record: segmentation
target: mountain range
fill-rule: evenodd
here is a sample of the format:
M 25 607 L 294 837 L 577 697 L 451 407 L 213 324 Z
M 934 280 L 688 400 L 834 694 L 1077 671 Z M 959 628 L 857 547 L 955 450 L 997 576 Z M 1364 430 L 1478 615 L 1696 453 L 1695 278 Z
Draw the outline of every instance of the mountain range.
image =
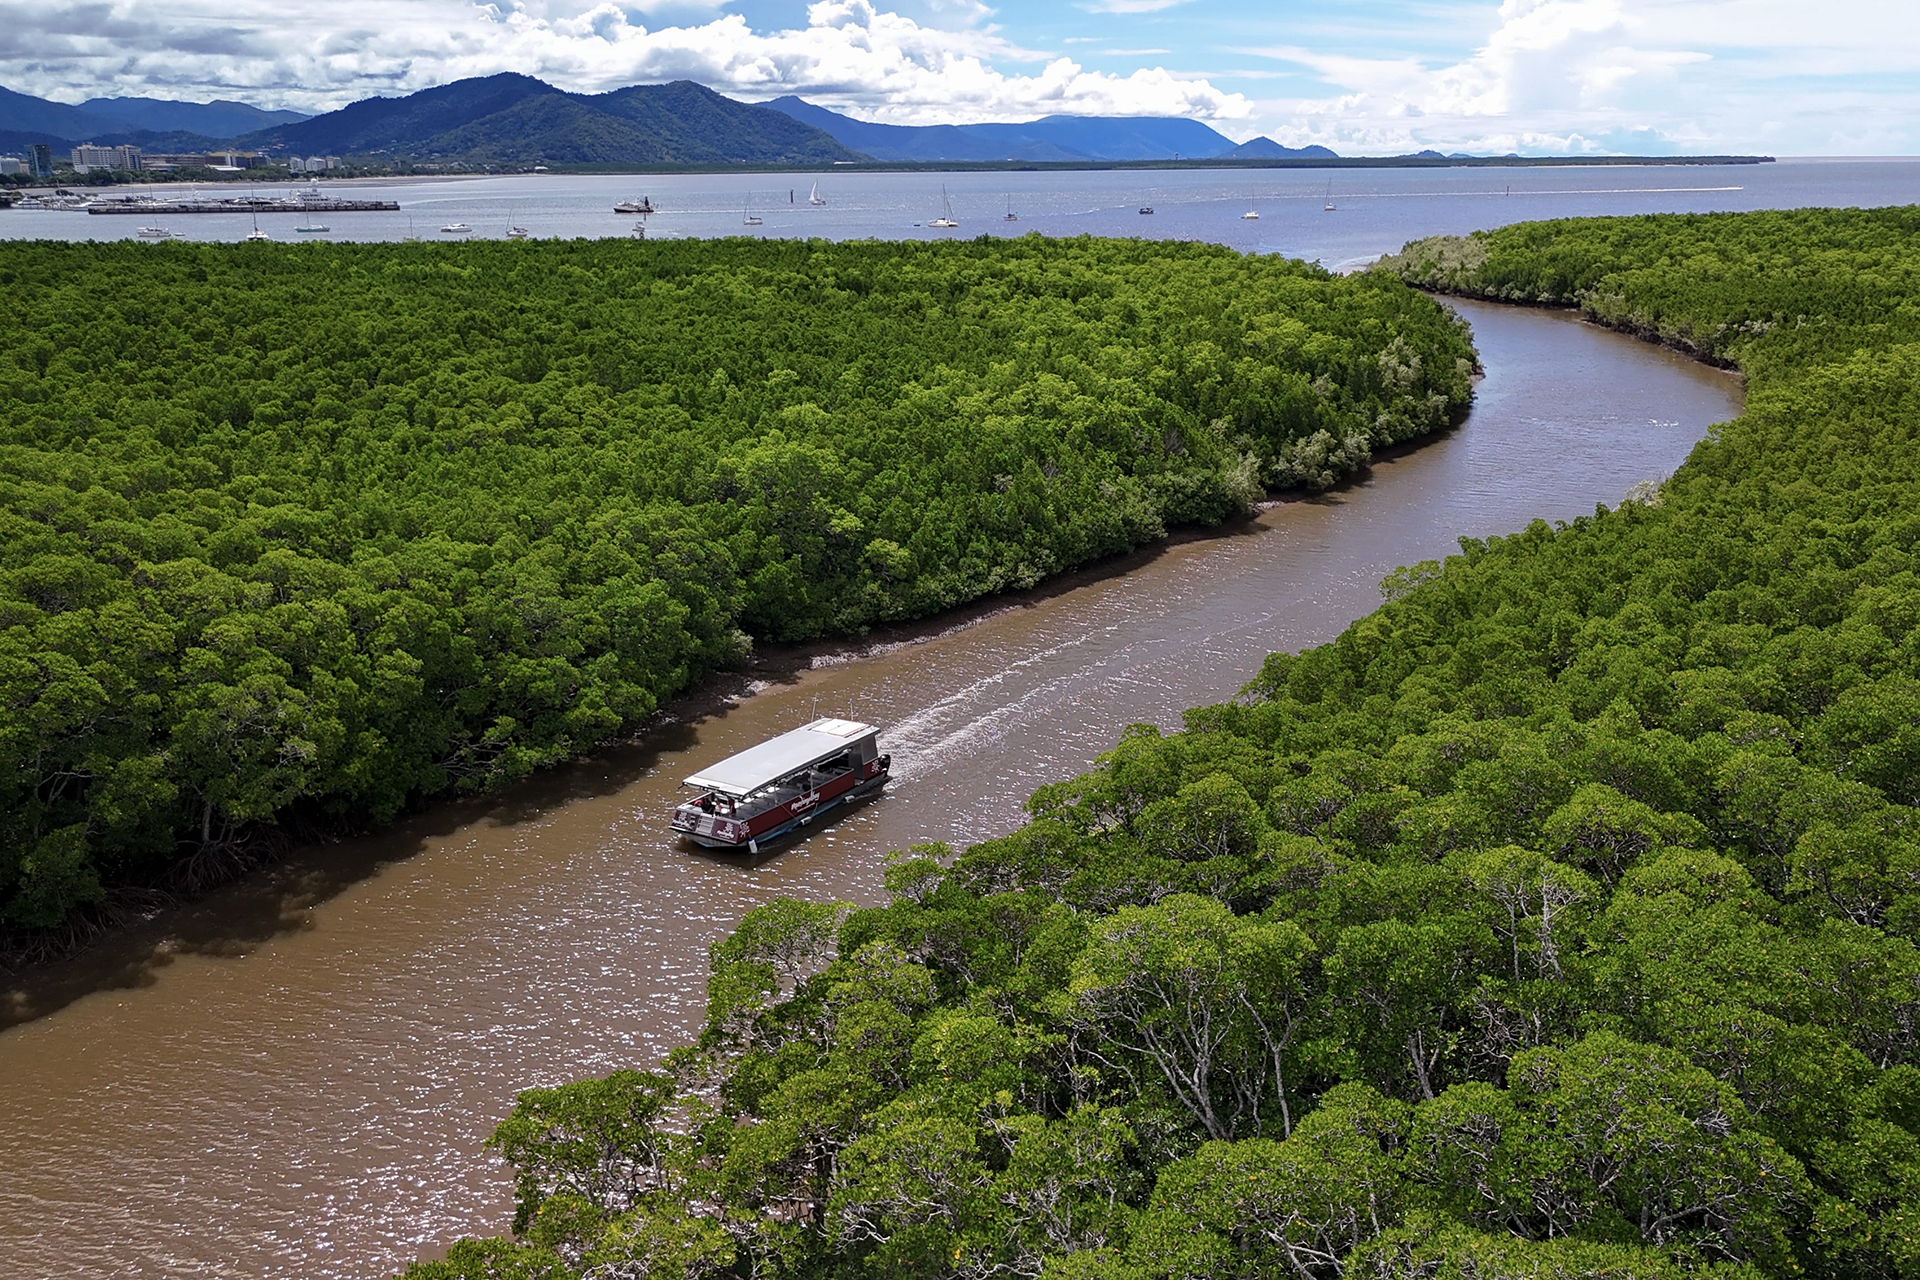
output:
M 1331 158 L 1336 153 L 1319 146 L 1291 150 L 1263 137 L 1240 145 L 1197 120 L 1165 117 L 1099 117 L 1055 115 L 1024 123 L 910 126 L 863 122 L 789 95 L 765 104 L 824 131 L 848 147 L 884 162 L 1100 162 L 1186 158 Z
M 452 83 L 399 98 L 371 98 L 308 120 L 248 135 L 243 141 L 251 145 L 309 153 L 455 159 L 488 163 L 596 165 L 824 164 L 863 158 L 826 134 L 780 112 L 732 100 L 690 81 L 634 86 L 595 95 L 567 93 L 530 76 L 504 73 Z
M 1024 123 L 916 126 L 867 123 L 789 96 L 761 105 L 738 102 L 690 81 L 632 86 L 600 94 L 572 94 L 528 75 L 503 73 L 451 83 L 395 98 L 369 98 L 318 116 L 265 111 L 236 102 L 184 103 L 145 98 L 98 98 L 70 106 L 0 88 L 0 150 L 43 141 L 63 148 L 79 141 L 135 143 L 151 151 L 192 151 L 228 144 L 270 152 L 521 166 L 536 164 L 623 167 L 754 164 L 805 166 L 861 162 L 1106 162 L 1187 158 L 1332 158 L 1322 146 L 1291 150 L 1262 137 L 1239 145 L 1201 122 L 1184 118 L 1051 116 Z
M 293 111 L 268 111 L 235 101 L 218 100 L 207 103 L 178 102 L 144 97 L 94 98 L 77 105 L 60 103 L 0 88 L 0 131 L 36 134 L 73 142 L 98 140 L 110 136 L 138 133 L 194 135 L 210 142 L 309 118 Z

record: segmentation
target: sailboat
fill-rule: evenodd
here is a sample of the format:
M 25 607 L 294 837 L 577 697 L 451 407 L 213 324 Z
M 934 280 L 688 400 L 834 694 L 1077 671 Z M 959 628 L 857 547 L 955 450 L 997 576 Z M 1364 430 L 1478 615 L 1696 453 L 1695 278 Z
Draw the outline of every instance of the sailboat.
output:
M 1258 220 L 1261 216 L 1253 206 L 1253 198 L 1250 194 L 1250 202 L 1249 209 L 1240 216 L 1244 220 Z
M 253 213 L 253 222 L 252 229 L 245 238 L 248 242 L 271 241 L 271 235 L 260 228 L 257 219 L 257 209 Z
M 1332 199 L 1331 195 L 1332 181 L 1330 180 L 1328 185 L 1326 197 L 1326 202 L 1324 206 L 1324 211 L 1335 211 L 1336 206 Z
M 960 225 L 952 214 L 950 199 L 943 184 L 942 192 L 944 212 L 942 216 L 931 221 L 929 227 L 945 229 L 956 228 Z
M 752 214 L 750 209 L 751 193 L 749 190 L 743 208 L 743 226 L 763 226 L 763 219 Z
M 810 206 L 817 207 L 823 207 L 828 203 L 819 193 L 817 181 L 813 183 L 809 199 Z
M 1007 210 L 1003 217 L 1003 221 L 1008 222 L 1015 222 L 1019 220 L 1018 216 L 1011 208 L 1011 198 L 1009 193 L 1007 200 Z
M 530 233 L 525 227 L 515 224 L 512 219 L 512 215 L 510 211 L 506 235 L 509 240 L 523 240 L 528 238 Z

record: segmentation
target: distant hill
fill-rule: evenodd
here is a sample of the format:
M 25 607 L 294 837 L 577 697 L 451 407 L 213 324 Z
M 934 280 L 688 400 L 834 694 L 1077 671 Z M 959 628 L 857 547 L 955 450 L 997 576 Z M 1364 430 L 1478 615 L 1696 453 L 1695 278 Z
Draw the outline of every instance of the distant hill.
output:
M 765 104 L 827 133 L 849 148 L 890 162 L 1003 161 L 1068 162 L 1217 157 L 1235 152 L 1234 142 L 1200 122 L 1184 118 L 1051 116 L 1030 122 L 959 125 L 905 126 L 860 121 L 788 95 Z
M 864 158 L 824 133 L 781 112 L 735 101 L 689 81 L 630 87 L 598 95 L 569 94 L 530 76 L 505 73 L 451 83 L 398 98 L 366 99 L 325 115 L 247 135 L 246 143 L 310 154 L 370 155 L 475 162 L 634 165 L 675 164 L 825 164 Z
M 40 135 L 40 140 L 85 140 L 95 134 L 125 128 L 122 124 L 76 106 L 54 102 L 0 87 L 0 132 Z
M 142 135 L 152 135 L 146 144 L 151 149 L 182 143 L 176 149 L 203 148 L 251 131 L 306 119 L 300 112 L 267 111 L 234 101 L 195 103 L 146 98 L 95 98 L 76 106 L 0 88 L 0 136 L 33 135 L 31 140 L 65 147 L 82 141 L 142 143 Z
M 1337 153 L 1323 146 L 1312 145 L 1302 148 L 1288 148 L 1264 136 L 1260 136 L 1239 145 L 1228 154 L 1235 158 L 1248 159 L 1302 158 L 1329 159 L 1338 158 Z
M 82 103 L 80 109 L 118 123 L 121 130 L 192 134 L 212 139 L 227 139 L 269 127 L 300 122 L 310 117 L 302 113 L 283 110 L 266 110 L 228 99 L 201 103 L 139 97 L 94 98 Z

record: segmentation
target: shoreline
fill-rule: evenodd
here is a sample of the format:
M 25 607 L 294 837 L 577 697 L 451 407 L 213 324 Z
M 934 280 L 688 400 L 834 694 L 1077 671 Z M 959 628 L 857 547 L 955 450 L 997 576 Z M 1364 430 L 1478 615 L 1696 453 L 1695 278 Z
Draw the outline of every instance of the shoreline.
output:
M 758 645 L 744 664 L 707 671 L 627 733 L 494 791 L 479 793 L 440 792 L 417 800 L 385 824 L 364 827 L 328 826 L 296 814 L 259 829 L 248 849 L 232 858 L 224 872 L 194 884 L 127 885 L 108 890 L 108 900 L 42 938 L 0 948 L 0 1032 L 47 1015 L 82 995 L 124 984 L 113 978 L 184 949 L 170 933 L 192 933 L 192 917 L 225 896 L 268 898 L 285 889 L 299 910 L 378 870 L 390 858 L 376 857 L 370 863 L 338 854 L 343 847 L 393 836 L 409 827 L 470 820 L 476 813 L 551 790 L 563 774 L 615 753 L 644 748 L 646 739 L 675 724 L 697 723 L 755 695 L 763 687 L 793 681 L 812 669 L 849 663 L 960 632 L 1007 612 L 1032 608 L 1069 592 L 1134 572 L 1172 549 L 1195 542 L 1253 535 L 1260 515 L 1279 507 L 1335 495 L 1365 480 L 1364 467 L 1326 490 L 1270 492 L 1249 511 L 1211 526 L 1180 526 L 1150 544 L 1052 575 L 1033 586 L 986 596 L 930 617 L 875 626 L 862 634 Z M 1376 453 L 1375 460 L 1388 460 L 1450 436 L 1459 422 Z M 44 1004 L 30 992 L 58 992 Z
M 1410 156 L 1374 157 L 1210 157 L 1195 159 L 1170 158 L 1102 161 L 869 161 L 804 165 L 772 164 L 634 166 L 625 164 L 510 166 L 480 161 L 481 168 L 462 172 L 391 171 L 337 176 L 284 174 L 249 178 L 244 170 L 234 175 L 179 177 L 163 173 L 143 174 L 141 180 L 94 188 L 105 192 L 118 187 L 303 183 L 313 176 L 328 184 L 455 181 L 497 177 L 578 176 L 636 177 L 723 174 L 925 173 L 1211 171 L 1494 168 L 1590 168 L 1594 169 L 1745 166 L 1778 163 L 1772 155 L 1538 157 L 1534 156 Z M 88 186 L 83 176 L 71 175 L 3 189 L 14 193 Z

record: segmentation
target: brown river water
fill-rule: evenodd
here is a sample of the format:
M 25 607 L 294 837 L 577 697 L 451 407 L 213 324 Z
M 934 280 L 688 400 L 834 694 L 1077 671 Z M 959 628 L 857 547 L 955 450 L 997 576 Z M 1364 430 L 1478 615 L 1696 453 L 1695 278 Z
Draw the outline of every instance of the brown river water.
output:
M 510 1183 L 480 1144 L 519 1089 L 653 1062 L 697 1025 L 708 946 L 750 907 L 778 894 L 875 901 L 887 851 L 927 839 L 963 844 L 1009 831 L 1032 787 L 1082 771 L 1132 721 L 1177 727 L 1182 709 L 1230 697 L 1272 651 L 1322 643 L 1379 603 L 1377 581 L 1395 567 L 1455 550 L 1455 538 L 1513 531 L 1535 517 L 1568 520 L 1674 469 L 1709 426 L 1739 412 L 1737 380 L 1559 314 L 1465 304 L 1487 372 L 1469 421 L 1334 494 L 1281 504 L 1218 536 L 1185 540 L 909 635 L 777 661 L 688 701 L 678 717 L 633 743 L 541 777 L 502 798 L 435 808 L 377 837 L 302 852 L 278 870 L 140 928 L 1 996 L 0 1120 L 0 1276 L 380 1277 L 460 1236 L 505 1230 Z M 682 775 L 810 717 L 817 708 L 879 723 L 897 779 L 887 795 L 771 856 L 751 863 L 679 847 L 665 825 Z

